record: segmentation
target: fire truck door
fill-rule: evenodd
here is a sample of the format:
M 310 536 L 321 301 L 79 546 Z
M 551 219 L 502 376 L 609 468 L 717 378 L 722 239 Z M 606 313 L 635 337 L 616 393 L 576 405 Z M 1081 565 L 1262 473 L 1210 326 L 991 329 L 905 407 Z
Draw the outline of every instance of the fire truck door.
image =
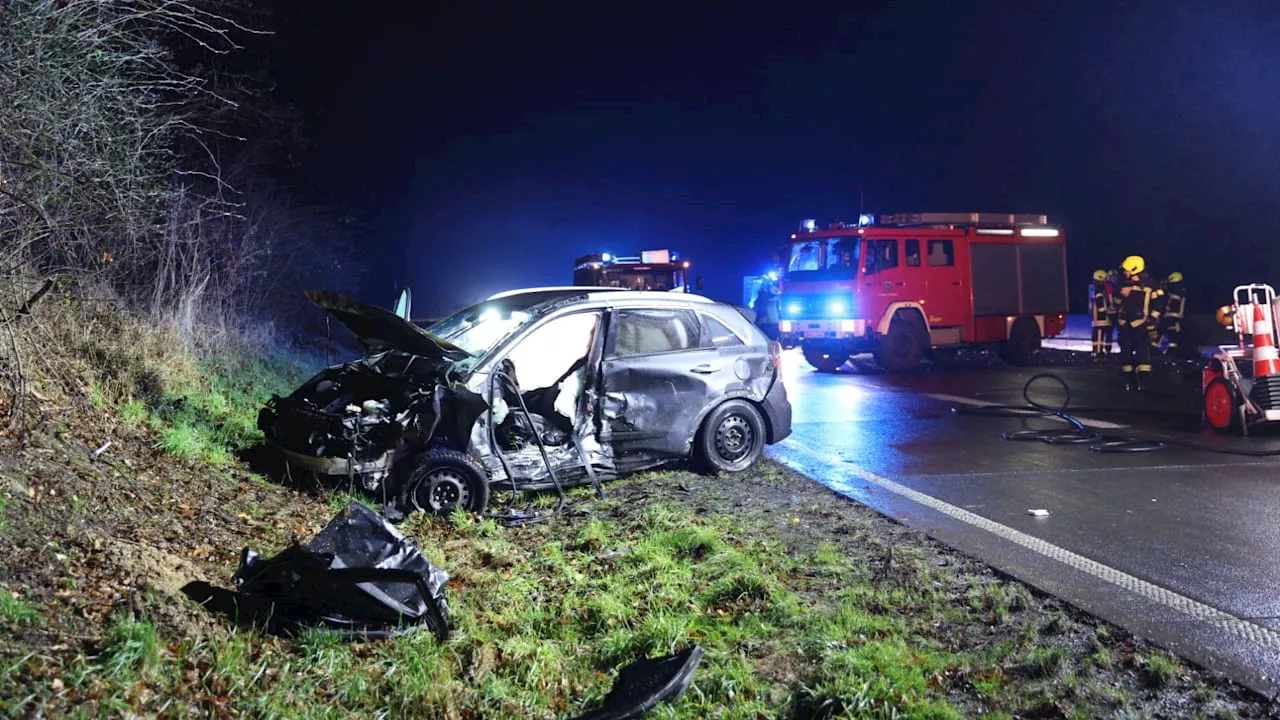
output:
M 926 287 L 923 296 L 929 299 L 925 306 L 930 327 L 963 326 L 969 314 L 970 288 L 961 264 L 957 260 L 955 240 L 934 238 L 923 241 L 924 258 L 923 262 L 926 273 Z
M 864 296 L 880 298 L 881 302 L 876 304 L 883 308 L 894 302 L 917 301 L 922 298 L 924 289 L 918 240 L 910 239 L 904 241 L 905 257 L 899 257 L 899 239 L 872 239 L 867 241 L 867 258 L 864 266 L 863 291 Z M 913 244 L 916 249 L 915 255 L 910 254 Z M 879 319 L 869 317 L 868 320 L 874 321 Z

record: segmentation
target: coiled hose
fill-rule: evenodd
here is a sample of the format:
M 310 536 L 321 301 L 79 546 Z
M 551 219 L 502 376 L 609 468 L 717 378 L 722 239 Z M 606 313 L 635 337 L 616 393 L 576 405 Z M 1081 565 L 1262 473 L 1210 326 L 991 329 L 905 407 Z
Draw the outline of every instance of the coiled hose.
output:
M 1023 406 L 1005 405 L 992 405 L 976 407 L 952 407 L 954 414 L 993 417 L 1029 418 L 1056 418 L 1071 424 L 1072 428 L 1044 429 L 1027 429 L 1002 433 L 1002 439 L 1020 441 L 1039 441 L 1054 445 L 1088 445 L 1091 451 L 1103 453 L 1132 453 L 1156 451 L 1166 447 L 1166 442 L 1136 437 L 1105 435 L 1089 427 L 1066 411 L 1071 401 L 1070 388 L 1062 378 L 1052 373 L 1041 373 L 1030 378 L 1024 385 L 1022 394 L 1027 404 Z M 1063 396 L 1061 404 L 1055 407 L 1034 400 L 1031 393 L 1032 386 L 1041 379 L 1053 380 L 1061 387 Z

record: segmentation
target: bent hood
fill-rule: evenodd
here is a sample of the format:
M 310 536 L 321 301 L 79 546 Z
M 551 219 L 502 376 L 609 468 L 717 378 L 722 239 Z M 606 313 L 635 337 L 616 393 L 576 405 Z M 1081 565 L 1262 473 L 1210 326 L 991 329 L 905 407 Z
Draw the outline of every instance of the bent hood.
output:
M 340 294 L 323 290 L 309 290 L 304 293 L 308 299 L 350 330 L 370 350 L 383 350 L 394 349 L 425 357 L 446 359 L 455 361 L 470 357 L 466 351 L 441 338 L 433 335 L 386 309 L 361 303 Z

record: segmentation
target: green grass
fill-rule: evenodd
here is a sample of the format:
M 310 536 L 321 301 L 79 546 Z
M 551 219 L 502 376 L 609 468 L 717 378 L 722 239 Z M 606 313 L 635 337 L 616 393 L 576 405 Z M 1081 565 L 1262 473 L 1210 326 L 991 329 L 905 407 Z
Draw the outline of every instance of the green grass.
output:
M 207 351 L 198 360 L 198 374 L 174 373 L 163 383 L 164 392 L 148 401 L 132 400 L 119 407 L 121 418 L 129 425 L 148 424 L 157 435 L 157 446 L 168 454 L 190 461 L 198 461 L 217 466 L 234 462 L 234 452 L 258 444 L 262 438 L 256 426 L 258 411 L 272 394 L 287 394 L 319 368 L 318 358 L 282 351 L 237 356 L 225 352 Z
M 0 624 L 11 625 L 38 625 L 42 619 L 40 613 L 28 603 L 0 585 Z

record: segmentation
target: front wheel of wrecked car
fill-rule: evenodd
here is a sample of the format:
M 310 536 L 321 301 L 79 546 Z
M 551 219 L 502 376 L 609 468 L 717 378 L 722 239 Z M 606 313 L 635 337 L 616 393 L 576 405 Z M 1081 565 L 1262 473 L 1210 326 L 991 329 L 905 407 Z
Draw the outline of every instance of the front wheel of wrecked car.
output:
M 730 400 L 717 407 L 705 420 L 695 441 L 694 460 L 702 469 L 712 472 L 740 472 L 751 466 L 762 454 L 765 442 L 765 432 L 764 421 L 759 411 L 749 402 L 742 400 Z
M 447 449 L 435 449 L 427 452 L 420 460 L 408 479 L 409 487 L 409 498 L 413 508 L 431 514 L 446 514 L 459 507 L 469 512 L 480 513 L 488 503 L 490 491 L 487 475 L 482 466 L 467 454 Z

